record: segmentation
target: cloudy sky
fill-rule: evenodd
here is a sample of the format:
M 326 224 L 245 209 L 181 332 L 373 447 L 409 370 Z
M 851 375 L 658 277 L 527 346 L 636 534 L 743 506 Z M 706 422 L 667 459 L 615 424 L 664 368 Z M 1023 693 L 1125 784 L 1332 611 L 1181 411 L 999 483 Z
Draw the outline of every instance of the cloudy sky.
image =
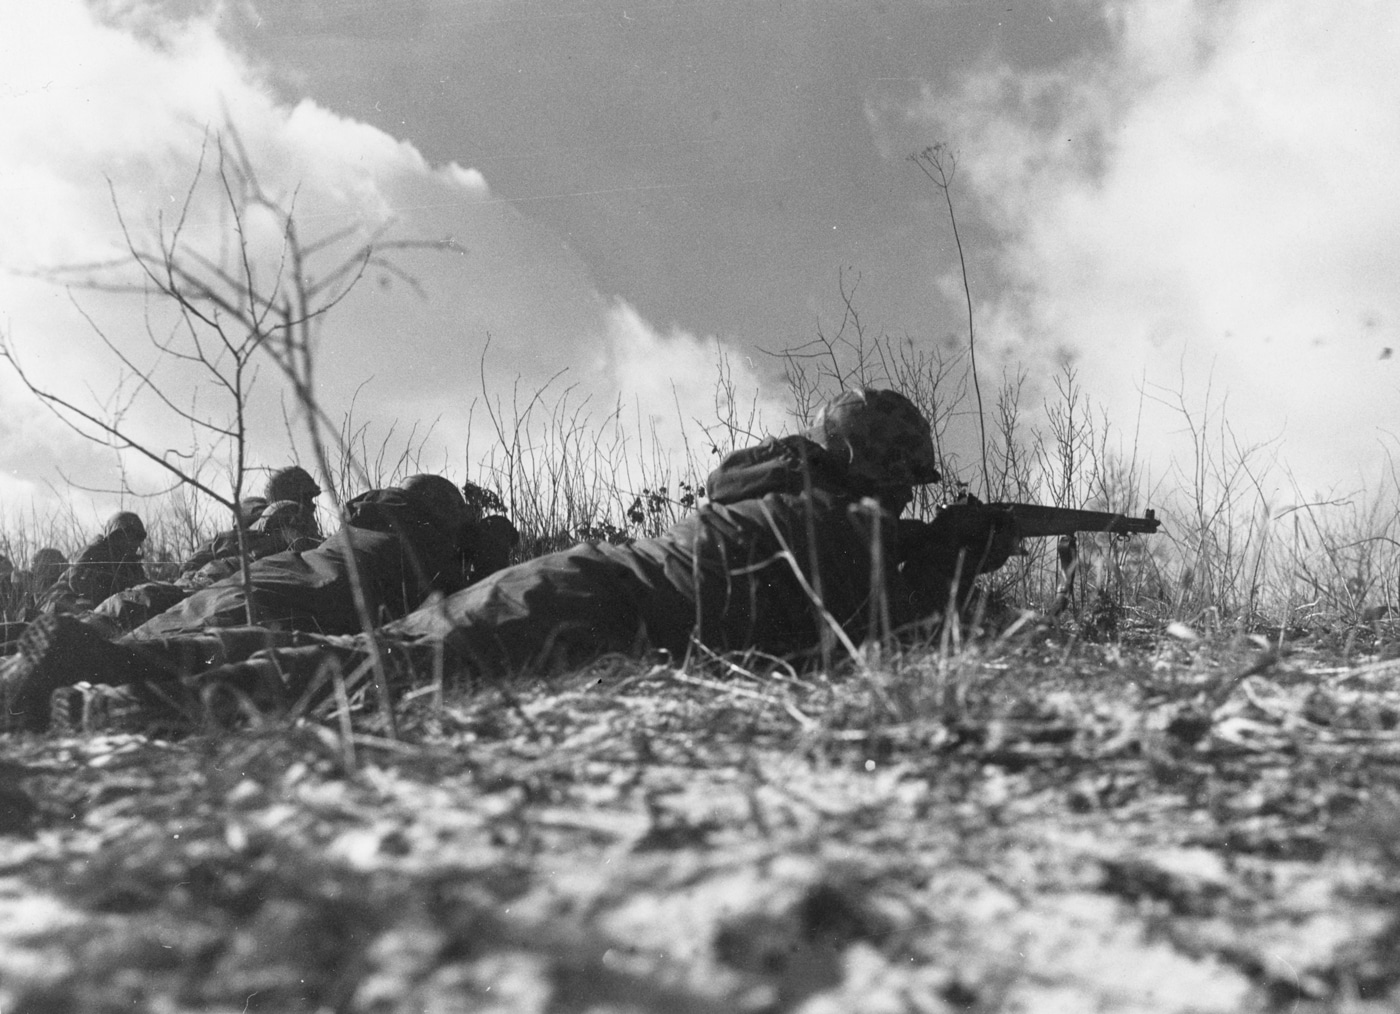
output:
M 503 400 L 549 383 L 600 418 L 619 403 L 628 418 L 656 417 L 661 440 L 675 441 L 676 418 L 712 418 L 717 354 L 772 429 L 785 425 L 782 384 L 771 353 L 840 326 L 844 275 L 867 331 L 928 349 L 966 338 L 958 259 L 942 198 L 907 156 L 940 140 L 959 155 L 953 190 L 971 279 L 985 385 L 1022 371 L 1030 409 L 1053 391 L 1053 371 L 1071 362 L 1086 391 L 1161 476 L 1190 463 L 1190 422 L 1227 442 L 1266 443 L 1279 498 L 1372 487 L 1395 444 L 1400 192 L 1391 179 L 1400 148 L 1400 7 L 1390 2 L 1117 0 L 819 2 L 519 0 L 49 0 L 0 13 L 0 257 L 0 330 L 36 379 L 113 407 L 114 369 L 91 323 L 123 347 L 170 325 L 135 297 L 69 292 L 24 271 L 110 257 L 123 241 L 113 205 L 142 237 L 182 206 L 208 131 L 233 123 L 269 192 L 296 202 L 300 228 L 311 240 L 357 224 L 400 238 L 452 238 L 455 253 L 405 254 L 400 262 L 422 291 L 375 272 L 325 321 L 321 389 L 334 413 L 355 398 L 356 421 L 380 427 L 436 424 L 430 456 L 465 474 L 490 441 L 481 385 Z M 112 484 L 110 456 L 63 429 L 0 369 L 0 504 L 43 499 L 60 473 Z M 274 376 L 264 369 L 253 443 L 259 462 L 277 463 L 286 443 Z M 213 252 L 228 228 L 212 186 L 191 202 L 186 238 Z M 183 451 L 190 439 L 138 399 L 125 419 L 155 444 Z

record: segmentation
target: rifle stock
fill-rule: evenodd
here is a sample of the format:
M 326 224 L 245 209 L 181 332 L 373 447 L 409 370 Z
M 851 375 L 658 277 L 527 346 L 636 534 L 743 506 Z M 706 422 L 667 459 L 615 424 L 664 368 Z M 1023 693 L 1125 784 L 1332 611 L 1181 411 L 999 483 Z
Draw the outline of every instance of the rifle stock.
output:
M 1012 514 L 1017 523 L 1019 536 L 1024 538 L 1075 534 L 1079 532 L 1102 532 L 1125 535 L 1131 533 L 1152 534 L 1158 531 L 1161 523 L 1152 509 L 1147 510 L 1142 518 L 1115 513 L 1061 508 L 1032 504 L 1002 502 L 987 504 L 989 508 L 1004 510 Z

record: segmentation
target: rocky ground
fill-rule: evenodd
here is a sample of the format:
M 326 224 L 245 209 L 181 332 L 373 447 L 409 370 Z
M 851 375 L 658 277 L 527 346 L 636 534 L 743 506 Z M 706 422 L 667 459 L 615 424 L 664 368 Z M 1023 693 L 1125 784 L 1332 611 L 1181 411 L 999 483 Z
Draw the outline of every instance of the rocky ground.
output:
M 427 686 L 403 706 L 393 735 L 371 715 L 319 717 L 161 739 L 96 723 L 71 735 L 0 739 L 0 1013 L 78 1011 L 624 1012 L 1393 1011 L 1400 996 L 1400 666 L 1350 645 L 1302 644 L 1282 654 L 1250 639 L 1195 641 L 1187 631 L 1147 633 L 1107 646 L 1028 626 L 1012 636 L 962 649 L 843 664 L 817 677 L 715 659 L 683 669 L 605 663 L 555 686 L 443 698 Z

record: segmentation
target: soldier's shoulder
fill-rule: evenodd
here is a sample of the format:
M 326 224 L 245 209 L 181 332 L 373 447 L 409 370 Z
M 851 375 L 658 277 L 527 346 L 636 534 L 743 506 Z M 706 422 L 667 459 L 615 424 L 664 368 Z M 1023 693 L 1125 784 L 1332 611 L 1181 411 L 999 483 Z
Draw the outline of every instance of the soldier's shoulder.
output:
M 771 493 L 800 494 L 816 488 L 838 489 L 844 485 L 844 476 L 839 465 L 825 449 L 801 434 L 767 439 L 756 445 L 730 452 L 706 480 L 707 494 L 713 503 L 728 503 L 759 498 Z

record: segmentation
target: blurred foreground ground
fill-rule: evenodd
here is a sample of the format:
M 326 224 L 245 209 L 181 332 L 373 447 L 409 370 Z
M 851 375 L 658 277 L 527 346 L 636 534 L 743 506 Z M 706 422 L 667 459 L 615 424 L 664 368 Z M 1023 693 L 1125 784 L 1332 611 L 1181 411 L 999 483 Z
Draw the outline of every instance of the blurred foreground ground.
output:
M 1400 664 L 1316 646 L 1277 656 L 1250 642 L 1203 645 L 1151 635 L 1130 646 L 1085 645 L 1042 633 L 952 655 L 927 654 L 800 680 L 711 662 L 685 670 L 606 663 L 561 684 L 438 702 L 430 692 L 405 705 L 399 741 L 360 717 L 350 752 L 335 720 L 163 741 L 128 732 L 0 740 L 0 1011 L 700 1012 L 1107 1011 L 1392 1011 L 1400 998 Z

